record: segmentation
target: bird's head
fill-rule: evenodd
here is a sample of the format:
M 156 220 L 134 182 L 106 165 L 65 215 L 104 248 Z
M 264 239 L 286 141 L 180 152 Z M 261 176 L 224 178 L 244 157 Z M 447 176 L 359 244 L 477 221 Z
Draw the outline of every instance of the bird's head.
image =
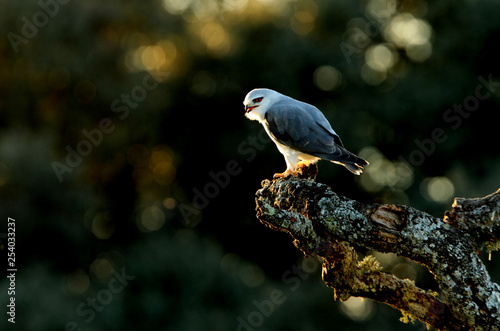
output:
M 263 121 L 266 113 L 269 107 L 277 101 L 280 95 L 278 92 L 268 89 L 261 88 L 259 89 L 255 89 L 251 91 L 247 94 L 243 103 L 245 107 L 246 117 L 253 120 Z

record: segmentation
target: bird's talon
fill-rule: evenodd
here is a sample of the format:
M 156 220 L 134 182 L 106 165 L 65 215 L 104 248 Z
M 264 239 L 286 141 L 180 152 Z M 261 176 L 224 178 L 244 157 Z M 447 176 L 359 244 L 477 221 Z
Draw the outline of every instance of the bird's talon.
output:
M 287 169 L 286 171 L 282 173 L 278 173 L 274 174 L 273 178 L 285 178 L 291 175 L 297 177 L 298 177 L 298 172 Z

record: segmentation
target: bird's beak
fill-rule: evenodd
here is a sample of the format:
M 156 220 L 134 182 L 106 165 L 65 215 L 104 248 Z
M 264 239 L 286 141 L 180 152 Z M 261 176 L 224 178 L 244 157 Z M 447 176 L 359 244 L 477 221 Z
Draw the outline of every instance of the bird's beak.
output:
M 254 109 L 255 108 L 260 107 L 257 105 L 253 106 L 245 105 L 245 112 L 248 113 Z

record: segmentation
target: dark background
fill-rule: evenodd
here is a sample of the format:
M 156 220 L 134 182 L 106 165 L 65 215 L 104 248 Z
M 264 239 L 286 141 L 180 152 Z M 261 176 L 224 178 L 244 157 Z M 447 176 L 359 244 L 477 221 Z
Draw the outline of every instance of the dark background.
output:
M 385 305 L 356 299 L 343 303 L 333 301 L 333 291 L 322 284 L 320 263 L 310 258 L 305 260 L 286 234 L 276 233 L 259 224 L 255 217 L 254 195 L 262 180 L 286 169 L 283 157 L 264 134 L 260 124 L 245 119 L 242 102 L 247 92 L 256 87 L 267 87 L 317 106 L 323 111 L 348 149 L 371 161 L 364 174 L 358 177 L 339 166 L 320 161 L 318 181 L 331 185 L 336 192 L 365 202 L 403 203 L 441 217 L 456 196 L 477 197 L 489 194 L 500 186 L 498 142 L 500 2 L 492 1 L 458 2 L 452 1 L 285 1 L 271 0 L 58 1 L 0 1 L 0 232 L 6 233 L 8 216 L 16 220 L 16 326 L 6 322 L 7 282 L 4 266 L 0 283 L 1 329 L 38 330 L 138 330 L 144 329 L 185 330 L 425 330 L 423 323 L 402 324 L 398 312 Z M 420 266 L 392 255 L 361 251 L 360 255 L 375 254 L 387 271 L 416 280 L 419 286 L 438 290 L 431 276 Z M 500 263 L 496 252 L 488 262 L 486 252 L 482 255 L 493 280 L 499 281 Z M 7 253 L 4 237 L 0 249 Z

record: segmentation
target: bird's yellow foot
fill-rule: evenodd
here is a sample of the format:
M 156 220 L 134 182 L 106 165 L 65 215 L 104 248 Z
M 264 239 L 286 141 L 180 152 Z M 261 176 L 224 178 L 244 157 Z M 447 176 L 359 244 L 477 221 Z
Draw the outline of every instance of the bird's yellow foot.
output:
M 274 174 L 273 178 L 285 178 L 291 175 L 296 177 L 298 176 L 298 172 L 296 171 L 287 169 L 286 171 L 282 173 L 278 173 Z

